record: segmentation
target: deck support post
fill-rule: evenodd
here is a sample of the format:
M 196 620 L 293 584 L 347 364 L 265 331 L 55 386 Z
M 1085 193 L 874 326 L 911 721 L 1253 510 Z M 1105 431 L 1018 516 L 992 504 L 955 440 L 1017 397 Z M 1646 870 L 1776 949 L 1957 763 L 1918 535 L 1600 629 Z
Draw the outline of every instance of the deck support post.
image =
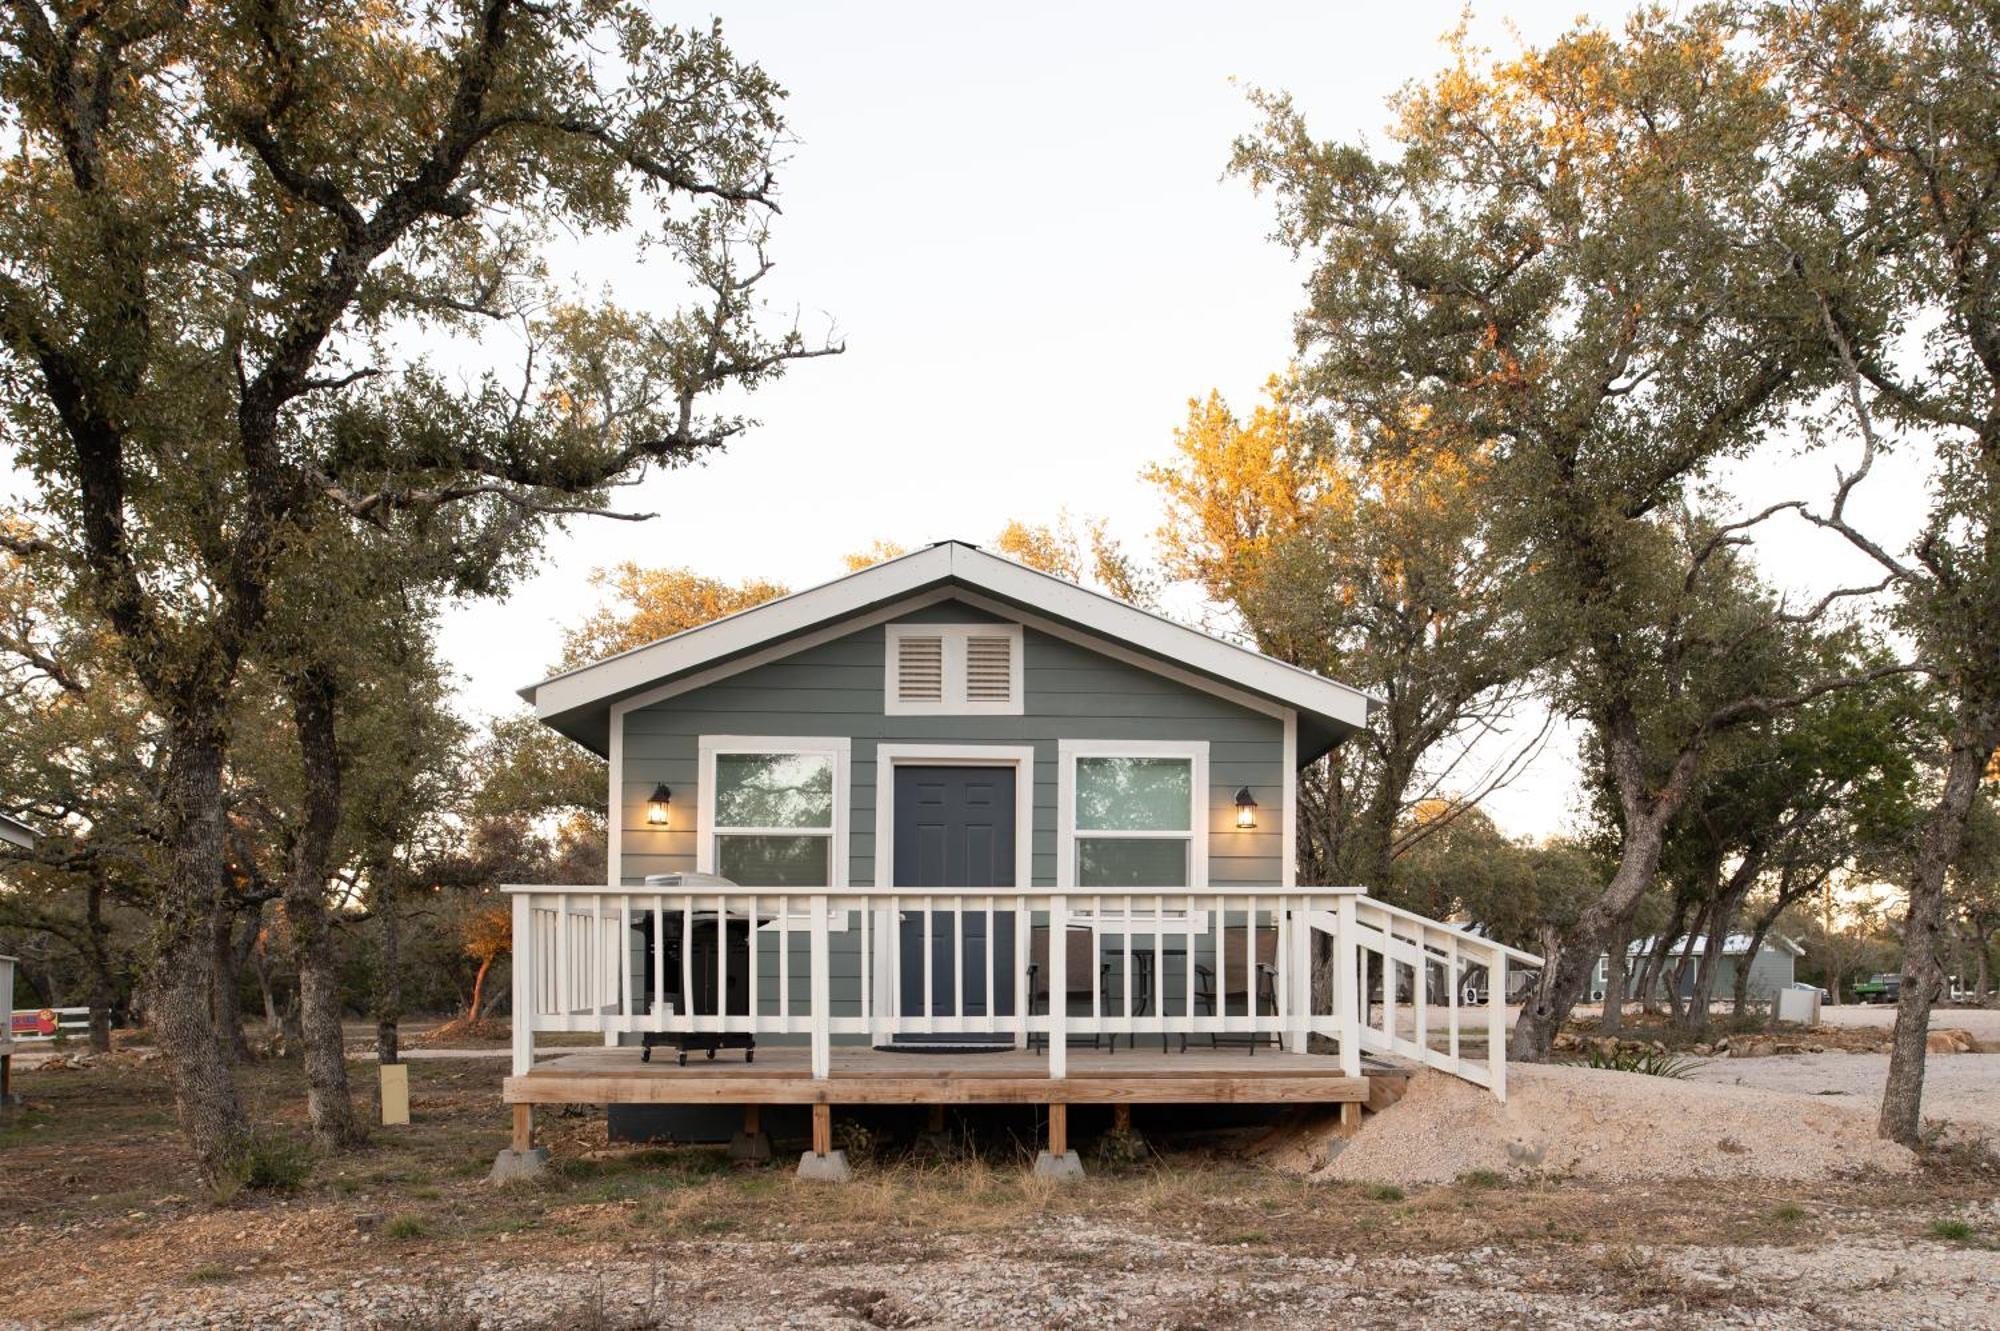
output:
M 727 1147 L 727 1157 L 738 1162 L 761 1163 L 769 1161 L 773 1153 L 769 1137 L 761 1128 L 761 1108 L 757 1103 L 744 1106 L 742 1127 L 732 1138 Z
M 1338 1135 L 1344 1138 L 1352 1137 L 1359 1131 L 1362 1123 L 1362 1105 L 1355 1101 L 1342 1101 L 1338 1107 L 1338 1122 L 1336 1130 Z
M 499 1152 L 489 1175 L 489 1181 L 507 1182 L 537 1177 L 546 1169 L 548 1149 L 533 1147 L 533 1105 L 526 1103 L 515 1103 L 510 1106 L 512 1113 L 512 1134 L 510 1147 Z
M 1079 1155 L 1070 1148 L 1068 1138 L 1067 1103 L 1051 1103 L 1048 1107 L 1048 1148 L 1038 1154 L 1032 1169 L 1033 1176 L 1058 1181 L 1080 1180 L 1084 1174 Z M 1050 950 L 1053 954 L 1057 949 L 1052 946 Z
M 0 1055 L 0 1107 L 14 1106 L 21 1102 L 12 1090 L 12 1054 Z
M 1113 1106 L 1113 1132 L 1121 1135 L 1128 1134 L 1132 1131 L 1131 1124 L 1131 1105 L 1122 1103 Z
M 830 1104 L 821 1100 L 811 1105 L 811 1147 L 801 1157 L 796 1174 L 802 1180 L 826 1182 L 849 1182 L 853 1176 L 844 1151 L 832 1149 Z

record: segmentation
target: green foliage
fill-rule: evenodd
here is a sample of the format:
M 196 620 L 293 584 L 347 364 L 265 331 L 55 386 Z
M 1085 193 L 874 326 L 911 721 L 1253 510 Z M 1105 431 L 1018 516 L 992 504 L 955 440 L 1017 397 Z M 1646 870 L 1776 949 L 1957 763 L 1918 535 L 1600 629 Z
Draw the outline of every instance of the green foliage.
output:
M 392 1218 L 384 1225 L 383 1232 L 386 1237 L 397 1240 L 414 1240 L 428 1237 L 434 1232 L 431 1224 L 423 1217 L 410 1213 L 403 1213 Z
M 1399 1202 L 1405 1199 L 1405 1193 L 1402 1189 L 1393 1185 L 1378 1185 L 1369 1185 L 1366 1191 L 1366 1196 L 1373 1201 L 1390 1203 Z
M 1952 1242 L 1967 1242 L 1975 1236 L 1975 1229 L 1967 1222 L 1955 1219 L 1941 1219 L 1932 1221 L 1927 1230 L 1931 1237 Z
M 1704 1061 L 1678 1052 L 1626 1046 L 1608 1048 L 1591 1047 L 1586 1054 L 1585 1065 L 1594 1069 L 1634 1073 L 1679 1080 L 1686 1080 Z
M 1456 1180 L 1457 1185 L 1468 1189 L 1485 1190 L 1505 1187 L 1507 1183 L 1505 1176 L 1498 1172 L 1490 1169 L 1474 1169 L 1461 1173 Z
M 227 1203 L 244 1191 L 282 1193 L 297 1192 L 311 1178 L 314 1157 L 307 1143 L 281 1133 L 252 1133 L 230 1157 L 212 1190 L 217 1201 Z

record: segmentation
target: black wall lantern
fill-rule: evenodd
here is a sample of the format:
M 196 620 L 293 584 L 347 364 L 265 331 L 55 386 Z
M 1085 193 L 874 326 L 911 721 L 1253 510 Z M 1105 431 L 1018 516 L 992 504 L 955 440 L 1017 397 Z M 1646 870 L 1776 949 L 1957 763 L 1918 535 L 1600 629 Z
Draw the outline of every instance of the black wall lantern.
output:
M 1250 830 L 1257 826 L 1256 812 L 1258 805 L 1249 788 L 1246 786 L 1239 789 L 1235 797 L 1236 811 L 1236 825 L 1239 829 Z
M 663 828 L 669 826 L 671 791 L 665 783 L 657 784 L 647 802 L 647 823 L 651 826 Z

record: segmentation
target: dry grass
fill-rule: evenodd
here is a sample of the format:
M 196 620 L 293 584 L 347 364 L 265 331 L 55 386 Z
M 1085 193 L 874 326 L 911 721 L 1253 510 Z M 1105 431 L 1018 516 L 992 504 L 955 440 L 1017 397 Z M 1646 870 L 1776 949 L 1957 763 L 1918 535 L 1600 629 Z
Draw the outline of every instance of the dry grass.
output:
M 498 1190 L 483 1177 L 508 1128 L 498 1092 L 502 1063 L 488 1060 L 412 1063 L 412 1127 L 378 1132 L 368 1148 L 336 1159 L 318 1159 L 289 1196 L 247 1191 L 227 1208 L 206 1199 L 186 1170 L 157 1064 L 23 1077 L 30 1105 L 0 1123 L 0 1202 L 19 1223 L 11 1237 L 25 1252 L 59 1244 L 63 1262 L 0 1268 L 0 1306 L 26 1318 L 82 1314 L 150 1288 L 181 1290 L 293 1272 L 332 1282 L 374 1264 L 584 1260 L 670 1244 L 784 1243 L 792 1261 L 837 1263 L 842 1246 L 861 1243 L 880 1258 L 917 1261 L 983 1244 L 1012 1244 L 1046 1224 L 1090 1226 L 1266 1255 L 1426 1255 L 1501 1245 L 1515 1251 L 1604 1251 L 1607 1263 L 1557 1262 L 1579 1284 L 1609 1280 L 1652 1303 L 1697 1311 L 1719 1295 L 1707 1280 L 1689 1284 L 1662 1255 L 1684 1245 L 1808 1245 L 1836 1232 L 1924 1233 L 1938 1215 L 1968 1210 L 1992 1194 L 1992 1176 L 1969 1157 L 1939 1157 L 1918 1177 L 1855 1180 L 1817 1190 L 1742 1182 L 1712 1189 L 1473 1179 L 1407 1193 L 1378 1185 L 1313 1183 L 1252 1165 L 1231 1152 L 1166 1146 L 1127 1167 L 1096 1166 L 1081 1185 L 1057 1186 L 1026 1173 L 1023 1136 L 964 1141 L 943 1157 L 887 1140 L 855 1184 L 836 1188 L 797 1182 L 786 1163 L 744 1169 L 711 1148 L 608 1150 L 600 1111 L 543 1117 L 557 1166 L 541 1182 Z M 291 1062 L 248 1066 L 242 1084 L 259 1118 L 282 1138 L 303 1141 L 301 1070 Z M 860 1321 L 892 1327 L 907 1310 L 877 1290 L 847 1292 Z M 454 1309 L 443 1306 L 388 1331 L 455 1331 Z M 1224 1312 L 1195 1297 L 1179 1315 L 1184 1326 L 1206 1325 Z M 1084 1244 L 1064 1260 L 1092 1261 Z

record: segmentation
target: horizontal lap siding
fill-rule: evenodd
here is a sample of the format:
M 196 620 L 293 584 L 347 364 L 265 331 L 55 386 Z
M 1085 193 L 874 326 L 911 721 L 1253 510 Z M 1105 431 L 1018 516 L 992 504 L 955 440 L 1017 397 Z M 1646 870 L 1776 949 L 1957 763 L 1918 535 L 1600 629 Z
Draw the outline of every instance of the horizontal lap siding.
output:
M 883 704 L 885 633 L 878 625 L 626 715 L 623 750 L 622 875 L 633 884 L 647 875 L 694 868 L 700 734 L 847 736 L 852 739 L 849 876 L 857 886 L 875 882 L 876 743 L 1033 745 L 1035 750 L 1032 882 L 1043 887 L 1054 884 L 1058 740 L 1205 740 L 1209 742 L 1209 874 L 1214 883 L 1277 883 L 1280 879 L 1283 771 L 1281 722 L 1152 672 L 1032 630 L 1025 632 L 1023 716 L 887 716 Z M 673 788 L 672 827 L 663 833 L 645 823 L 645 797 L 659 781 Z M 1259 829 L 1245 833 L 1234 829 L 1234 792 L 1247 784 L 1259 802 Z M 917 622 L 969 622 L 991 617 L 948 602 L 910 615 Z

